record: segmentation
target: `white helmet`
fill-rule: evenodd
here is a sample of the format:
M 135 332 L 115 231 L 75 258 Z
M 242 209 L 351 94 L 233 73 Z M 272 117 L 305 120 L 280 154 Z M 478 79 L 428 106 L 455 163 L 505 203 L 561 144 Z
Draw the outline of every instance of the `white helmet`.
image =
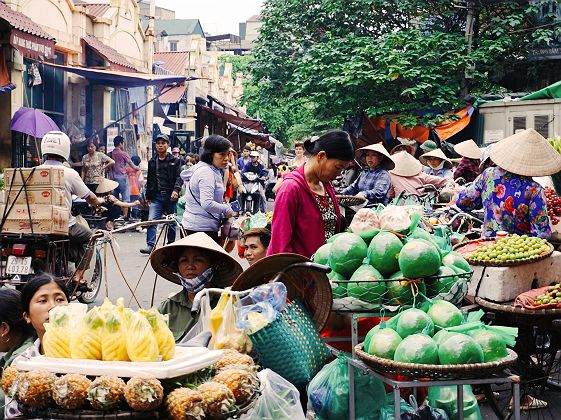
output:
M 42 137 L 41 146 L 41 151 L 43 157 L 48 154 L 55 155 L 59 156 L 67 160 L 69 159 L 70 153 L 71 142 L 69 138 L 65 133 L 58 131 L 50 131 Z

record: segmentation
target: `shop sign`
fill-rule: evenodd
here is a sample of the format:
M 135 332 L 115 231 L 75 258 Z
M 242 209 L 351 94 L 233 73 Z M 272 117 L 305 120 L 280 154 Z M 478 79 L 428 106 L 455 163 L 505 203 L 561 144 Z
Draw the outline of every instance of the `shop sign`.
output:
M 45 58 L 54 56 L 54 41 L 46 39 L 14 29 L 12 29 L 10 39 L 10 44 L 27 58 L 37 58 L 41 57 Z

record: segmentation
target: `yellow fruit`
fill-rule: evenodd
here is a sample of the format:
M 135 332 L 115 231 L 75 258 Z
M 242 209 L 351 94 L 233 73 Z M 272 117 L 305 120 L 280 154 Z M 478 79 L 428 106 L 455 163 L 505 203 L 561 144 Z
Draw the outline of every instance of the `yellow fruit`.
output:
M 231 390 L 235 397 L 238 404 L 242 404 L 248 401 L 256 391 L 257 383 L 255 376 L 246 370 L 230 368 L 222 370 L 214 377 L 212 381 L 224 384 Z
M 168 395 L 166 399 L 166 409 L 171 420 L 201 420 L 205 418 L 204 406 L 201 394 L 197 391 L 192 390 L 188 388 L 177 388 Z
M 125 385 L 124 381 L 120 378 L 112 376 L 100 376 L 92 382 L 88 390 L 88 400 L 94 409 L 101 410 L 111 410 L 115 408 L 120 404 L 124 397 L 124 391 Z
M 11 365 L 3 370 L 2 375 L 1 384 L 3 392 L 7 395 L 11 397 L 15 396 L 15 386 L 13 390 L 12 387 L 16 378 L 20 372 L 16 369 L 14 365 Z
M 157 409 L 162 404 L 164 395 L 163 388 L 159 380 L 154 377 L 148 376 L 135 376 L 130 379 L 125 386 L 124 393 L 125 398 L 129 406 L 136 411 L 152 411 Z
M 102 332 L 104 323 L 98 308 L 92 308 L 86 315 L 77 331 L 72 336 L 70 342 L 70 351 L 72 359 L 86 359 L 101 360 L 102 356 L 101 345 Z
M 128 328 L 126 332 L 126 342 L 127 352 L 130 360 L 134 362 L 152 362 L 157 360 L 159 352 L 158 351 L 158 345 L 152 329 L 145 316 L 138 313 L 131 313 Z
M 146 312 L 142 312 L 148 321 L 151 327 L 157 342 L 159 355 L 161 356 L 164 361 L 172 359 L 175 355 L 175 342 L 173 334 L 169 328 L 165 317 L 154 308 L 152 308 Z
M 86 403 L 88 391 L 91 384 L 91 381 L 83 375 L 75 374 L 67 374 L 55 380 L 52 395 L 55 403 L 64 409 L 73 410 L 81 408 Z
M 15 395 L 16 399 L 19 403 L 29 407 L 38 408 L 46 408 L 52 404 L 52 391 L 56 376 L 52 373 L 42 370 L 25 372 L 17 377 L 17 391 Z
M 198 389 L 203 399 L 204 409 L 206 415 L 217 419 L 222 419 L 235 410 L 236 404 L 236 400 L 231 390 L 226 385 L 215 382 L 207 382 L 200 385 Z
M 122 327 L 120 319 L 117 313 L 113 311 L 105 312 L 105 321 L 102 336 L 101 344 L 102 360 L 109 361 L 128 361 L 129 359 L 127 351 L 126 342 L 125 329 Z
M 223 318 L 223 313 L 226 306 L 229 300 L 229 294 L 223 293 L 220 298 L 216 306 L 211 310 L 210 317 L 210 331 L 212 334 L 212 336 L 215 336 L 222 322 Z
M 71 358 L 70 345 L 70 336 L 68 328 L 57 327 L 50 323 L 45 323 L 44 326 L 46 331 L 43 337 L 42 344 L 45 356 L 56 358 Z
M 253 360 L 250 356 L 246 355 L 234 350 L 227 349 L 223 351 L 223 357 L 217 361 L 215 365 L 216 370 L 220 370 L 228 366 L 233 365 L 240 365 L 253 366 L 255 365 Z

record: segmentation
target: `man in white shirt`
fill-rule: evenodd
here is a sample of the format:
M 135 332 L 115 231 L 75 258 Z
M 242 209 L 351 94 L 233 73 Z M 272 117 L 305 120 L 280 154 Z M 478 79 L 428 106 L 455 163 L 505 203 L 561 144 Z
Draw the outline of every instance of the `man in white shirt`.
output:
M 65 197 L 65 204 L 70 211 L 69 228 L 69 239 L 70 243 L 69 252 L 69 258 L 77 267 L 86 250 L 86 246 L 92 235 L 91 229 L 78 222 L 71 212 L 72 206 L 72 194 L 84 199 L 92 206 L 97 207 L 103 204 L 104 200 L 96 196 L 85 184 L 78 173 L 73 169 L 64 165 L 64 161 L 69 159 L 70 151 L 70 139 L 65 133 L 58 131 L 51 131 L 44 136 L 41 143 L 41 150 L 44 162 L 39 168 L 44 167 L 59 167 L 64 169 Z M 78 272 L 75 278 L 78 281 L 82 280 Z

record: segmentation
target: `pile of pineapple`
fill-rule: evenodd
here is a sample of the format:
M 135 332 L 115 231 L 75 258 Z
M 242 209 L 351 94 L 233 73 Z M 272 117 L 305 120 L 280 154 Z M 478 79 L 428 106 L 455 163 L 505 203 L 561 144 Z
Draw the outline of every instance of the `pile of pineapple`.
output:
M 49 322 L 44 325 L 46 330 L 42 343 L 46 357 L 116 361 L 150 362 L 173 359 L 175 353 L 175 341 L 173 335 L 168 326 L 166 317 L 161 314 L 154 308 L 147 310 L 140 309 L 136 312 L 124 307 L 122 298 L 118 299 L 115 306 L 106 298 L 103 304 L 88 311 L 85 305 L 73 303 L 67 306 L 56 306 L 49 312 Z
M 113 411 L 126 408 L 125 403 L 134 411 L 149 412 L 161 409 L 166 411 L 170 419 L 223 419 L 236 412 L 238 406 L 247 402 L 252 398 L 258 387 L 256 372 L 257 368 L 251 357 L 233 350 L 224 350 L 223 356 L 209 371 L 198 384 L 189 379 L 184 386 L 178 388 L 177 382 L 173 382 L 172 390 L 164 399 L 164 385 L 157 379 L 150 376 L 134 376 L 126 382 L 116 376 L 101 376 L 90 380 L 86 376 L 77 374 L 68 374 L 58 377 L 54 374 L 46 371 L 36 371 L 22 372 L 11 366 L 5 369 L 2 376 L 2 388 L 7 396 L 13 398 L 20 404 L 28 408 L 41 409 L 56 406 L 67 410 L 90 409 L 106 411 Z

